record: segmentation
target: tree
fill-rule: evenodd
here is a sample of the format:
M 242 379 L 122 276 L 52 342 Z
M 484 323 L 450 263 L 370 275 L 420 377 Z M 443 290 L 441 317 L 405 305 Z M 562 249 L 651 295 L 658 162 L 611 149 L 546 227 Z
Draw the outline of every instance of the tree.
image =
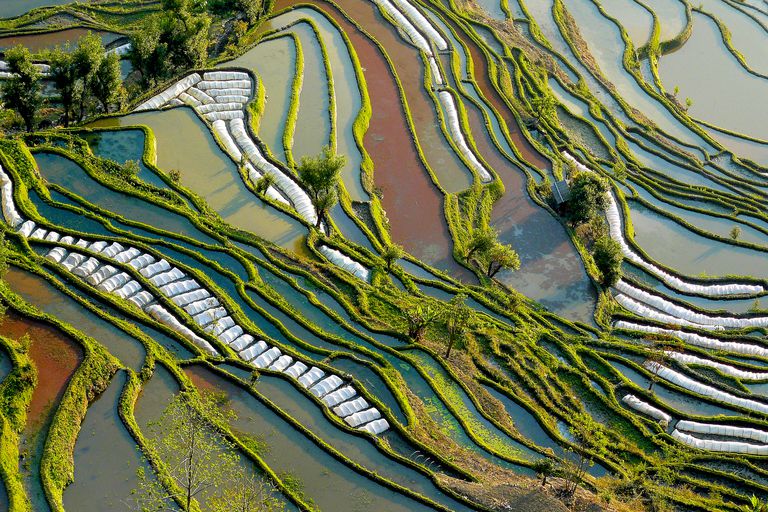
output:
M 59 95 L 62 106 L 64 117 L 64 126 L 69 127 L 73 106 L 77 92 L 77 75 L 71 53 L 57 46 L 51 52 L 49 56 L 50 72 L 50 77 Z
M 567 203 L 567 214 L 570 220 L 574 224 L 580 224 L 590 219 L 605 209 L 608 205 L 608 185 L 605 180 L 595 174 L 587 172 L 580 172 L 574 174 L 570 187 L 570 197 Z
M 240 14 L 250 24 L 255 23 L 259 18 L 265 14 L 267 5 L 261 0 L 213 0 L 211 3 L 211 8 L 213 12 L 226 13 L 234 12 Z
M 648 391 L 652 391 L 653 387 L 659 379 L 658 375 L 662 367 L 669 359 L 668 355 L 663 345 L 655 343 L 650 349 L 647 356 L 647 361 L 650 363 L 651 377 L 649 384 Z
M 141 73 L 141 80 L 145 86 L 151 85 L 177 71 L 203 66 L 207 59 L 209 42 L 208 37 L 211 21 L 210 17 L 203 11 L 204 4 L 193 0 L 162 0 L 162 10 L 155 15 L 148 17 L 141 28 L 133 32 L 131 39 L 132 48 L 128 55 L 135 69 Z
M 256 182 L 255 187 L 257 193 L 266 194 L 269 188 L 275 185 L 276 181 L 274 175 L 268 173 L 264 173 Z
M 403 257 L 405 253 L 403 247 L 397 244 L 389 243 L 383 250 L 381 256 L 385 261 L 387 270 L 390 271 L 393 263 Z
M 579 484 L 583 482 L 587 469 L 594 464 L 591 453 L 603 454 L 607 446 L 607 440 L 600 425 L 588 414 L 583 411 L 572 416 L 570 431 L 576 443 L 576 462 L 567 461 L 563 462 L 561 473 L 564 479 L 564 485 L 562 491 L 563 496 L 569 498 L 573 496 Z
M 336 188 L 339 180 L 341 168 L 346 164 L 346 158 L 342 155 L 337 155 L 326 145 L 320 155 L 312 157 L 306 156 L 302 158 L 298 167 L 299 177 L 305 187 L 316 210 L 317 218 L 315 227 L 319 229 L 328 212 L 336 203 L 338 199 Z
M 456 342 L 464 336 L 471 318 L 471 308 L 465 304 L 467 296 L 463 293 L 459 293 L 450 300 L 447 321 L 447 329 L 448 333 L 447 348 L 445 358 L 449 360 L 452 349 Z
M 273 498 L 271 486 L 260 479 L 246 473 L 241 466 L 234 446 L 226 439 L 217 426 L 235 419 L 234 413 L 223 411 L 214 395 L 183 391 L 174 397 L 158 421 L 150 424 L 147 440 L 150 449 L 158 458 L 172 484 L 167 490 L 154 478 L 143 471 L 139 471 L 139 487 L 132 492 L 131 508 L 137 512 L 179 510 L 175 503 L 181 503 L 184 510 L 190 511 L 194 502 L 202 505 L 201 509 L 219 512 L 229 511 L 250 512 L 283 509 Z
M 442 312 L 431 300 L 409 305 L 401 310 L 403 316 L 406 322 L 408 331 L 408 335 L 411 340 L 415 342 L 421 341 L 428 327 L 438 320 L 442 316 Z
M 487 262 L 487 268 L 486 273 L 487 277 L 492 278 L 503 269 L 507 269 L 515 271 L 520 268 L 520 261 L 519 256 L 515 250 L 509 245 L 499 243 L 495 243 L 491 249 L 487 251 L 485 255 Z
M 619 243 L 608 236 L 602 236 L 595 241 L 592 253 L 593 259 L 602 277 L 602 284 L 608 287 L 612 286 L 618 282 L 622 276 L 622 269 L 623 255 L 621 247 Z
M 110 109 L 110 105 L 116 103 L 120 98 L 123 86 L 122 81 L 119 56 L 115 53 L 110 53 L 101 62 L 95 72 L 91 84 L 91 90 L 93 95 L 100 103 L 104 112 L 109 113 Z
M 76 76 L 81 81 L 79 104 L 79 119 L 81 120 L 85 117 L 88 104 L 89 95 L 91 94 L 91 83 L 104 58 L 104 54 L 105 50 L 100 37 L 94 33 L 90 32 L 79 40 L 78 46 L 72 55 L 72 60 Z
M 730 238 L 735 241 L 736 240 L 740 237 L 741 232 L 741 228 L 738 226 L 734 226 L 730 232 Z
M 465 259 L 469 260 L 474 253 L 484 253 L 491 249 L 496 242 L 498 234 L 494 228 L 490 227 L 473 231 L 467 244 L 466 248 Z
M 23 120 L 27 132 L 31 132 L 36 127 L 38 113 L 44 102 L 42 91 L 40 72 L 31 60 L 31 55 L 28 49 L 21 45 L 17 46 L 5 52 L 5 59 L 12 76 L 2 84 L 2 96 L 6 107 L 15 110 Z
M 541 479 L 541 485 L 542 487 L 546 486 L 547 479 L 555 473 L 555 462 L 551 459 L 547 457 L 538 459 L 534 463 L 533 468 L 536 473 Z

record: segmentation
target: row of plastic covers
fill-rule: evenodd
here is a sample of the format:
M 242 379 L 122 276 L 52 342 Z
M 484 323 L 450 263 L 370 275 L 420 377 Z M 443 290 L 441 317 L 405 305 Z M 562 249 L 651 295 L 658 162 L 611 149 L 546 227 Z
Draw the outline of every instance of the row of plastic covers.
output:
M 750 381 L 757 381 L 768 380 L 768 372 L 759 372 L 742 370 L 733 366 L 708 359 L 703 358 L 690 354 L 667 351 L 667 357 L 682 364 L 691 365 L 703 366 L 715 369 L 726 375 L 740 379 Z
M 690 391 L 713 399 L 728 404 L 764 414 L 768 414 L 768 404 L 754 400 L 740 397 L 695 380 L 672 369 L 651 361 L 647 361 L 644 365 L 648 370 L 655 373 L 663 379 Z
M 647 415 L 665 425 L 667 425 L 672 421 L 672 417 L 665 412 L 651 405 L 632 394 L 627 394 L 622 399 L 623 402 L 633 409 Z
M 758 445 L 749 443 L 734 441 L 724 441 L 709 439 L 702 439 L 680 431 L 676 429 L 671 433 L 672 437 L 687 445 L 698 449 L 718 452 L 737 453 L 763 456 L 768 454 L 768 445 Z
M 743 317 L 713 316 L 698 312 L 676 304 L 666 299 L 635 287 L 622 280 L 614 285 L 617 290 L 637 301 L 641 302 L 672 316 L 706 328 L 727 328 L 764 327 L 768 326 L 768 317 L 760 316 Z
M 679 330 L 668 329 L 659 327 L 620 320 L 615 323 L 614 327 L 618 329 L 623 329 L 636 331 L 653 334 L 664 334 L 676 337 L 692 345 L 703 348 L 753 356 L 768 357 L 768 349 L 759 345 L 732 341 L 726 341 L 697 334 Z
M 256 143 L 251 137 L 244 121 L 244 108 L 252 96 L 253 84 L 249 74 L 238 71 L 213 71 L 204 73 L 202 77 L 196 73 L 187 77 L 138 107 L 137 111 L 177 104 L 189 105 L 197 114 L 210 123 L 211 128 L 229 156 L 238 164 L 246 157 L 246 168 L 251 182 L 255 183 L 267 173 L 275 179 L 275 186 L 268 189 L 267 196 L 274 200 L 293 205 L 299 215 L 311 224 L 317 223 L 317 213 L 307 193 L 295 181 L 266 159 Z M 335 249 L 320 245 L 319 250 L 328 260 L 366 282 L 370 274 L 367 268 Z
M 713 297 L 724 297 L 738 295 L 751 295 L 764 292 L 764 286 L 740 283 L 732 283 L 704 284 L 688 282 L 646 261 L 629 246 L 624 238 L 623 221 L 614 195 L 609 193 L 609 203 L 605 213 L 611 237 L 620 244 L 622 252 L 627 259 L 659 279 L 671 288 L 684 293 Z M 562 151 L 562 156 L 582 172 L 592 172 L 591 170 L 566 151 Z

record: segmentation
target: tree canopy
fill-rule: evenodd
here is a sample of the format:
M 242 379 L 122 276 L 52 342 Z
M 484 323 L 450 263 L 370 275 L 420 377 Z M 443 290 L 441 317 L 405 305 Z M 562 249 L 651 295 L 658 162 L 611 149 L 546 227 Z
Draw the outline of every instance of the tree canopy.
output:
M 612 286 L 618 282 L 622 274 L 622 266 L 623 256 L 620 244 L 608 236 L 602 236 L 596 240 L 592 253 L 593 259 L 602 277 L 602 284 L 606 286 Z
M 319 229 L 328 212 L 338 201 L 337 188 L 341 170 L 346 162 L 346 156 L 338 155 L 327 145 L 319 156 L 306 156 L 302 158 L 297 170 L 300 178 L 317 212 L 317 219 L 315 227 Z
M 608 186 L 607 182 L 596 174 L 585 172 L 578 172 L 572 177 L 570 188 L 570 197 L 567 203 L 566 212 L 569 219 L 573 224 L 579 224 L 587 221 L 601 212 L 608 206 Z
M 30 52 L 26 47 L 19 45 L 5 52 L 5 56 L 11 76 L 2 85 L 2 95 L 5 106 L 16 111 L 22 119 L 27 131 L 32 131 L 37 126 L 39 111 L 45 103 L 42 93 L 41 76 L 39 71 L 32 61 Z

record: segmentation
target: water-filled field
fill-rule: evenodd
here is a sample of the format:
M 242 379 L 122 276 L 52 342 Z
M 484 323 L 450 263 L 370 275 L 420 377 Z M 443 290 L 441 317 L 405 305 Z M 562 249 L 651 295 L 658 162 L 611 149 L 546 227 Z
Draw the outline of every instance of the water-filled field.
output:
M 0 246 L 0 510 L 365 511 L 763 510 L 768 494 L 768 212 L 768 5 L 758 0 L 614 0 L 306 0 L 190 2 L 136 0 L 42 1 L 0 2 L 0 130 L 0 191 L 3 242 Z

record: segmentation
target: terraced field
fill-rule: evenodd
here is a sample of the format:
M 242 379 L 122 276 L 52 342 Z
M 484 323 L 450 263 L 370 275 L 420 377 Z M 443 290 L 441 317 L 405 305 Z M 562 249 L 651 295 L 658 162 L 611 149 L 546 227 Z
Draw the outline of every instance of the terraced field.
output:
M 144 84 L 135 34 L 167 4 L 156 0 L 8 1 L 0 4 L 0 52 L 20 43 L 30 49 L 48 99 L 43 126 L 23 132 L 8 109 L 1 112 L 0 181 L 3 274 L 0 289 L 0 511 L 144 510 L 131 498 L 149 485 L 174 493 L 173 469 L 149 440 L 176 396 L 215 396 L 224 413 L 207 426 L 224 440 L 216 453 L 269 492 L 269 507 L 237 510 L 378 511 L 755 510 L 768 498 L 768 202 L 768 5 L 762 0 L 466 0 L 279 0 L 263 4 L 257 21 L 246 25 L 242 14 L 212 15 L 206 62 Z M 99 35 L 106 52 L 118 55 L 127 90 L 114 109 L 99 109 L 66 128 L 50 115 L 61 103 L 51 49 L 91 31 Z M 323 149 L 345 157 L 327 214 L 300 169 Z M 583 182 L 602 184 L 584 219 L 574 214 Z M 203 492 L 190 501 L 170 500 L 162 510 L 211 510 Z M 0 64 L 1 90 L 17 76 L 5 59 Z M 615 250 L 613 274 L 605 267 L 600 246 Z M 228 481 L 219 490 L 232 496 L 244 491 Z M 520 265 L 499 259 L 503 250 L 513 250 Z

